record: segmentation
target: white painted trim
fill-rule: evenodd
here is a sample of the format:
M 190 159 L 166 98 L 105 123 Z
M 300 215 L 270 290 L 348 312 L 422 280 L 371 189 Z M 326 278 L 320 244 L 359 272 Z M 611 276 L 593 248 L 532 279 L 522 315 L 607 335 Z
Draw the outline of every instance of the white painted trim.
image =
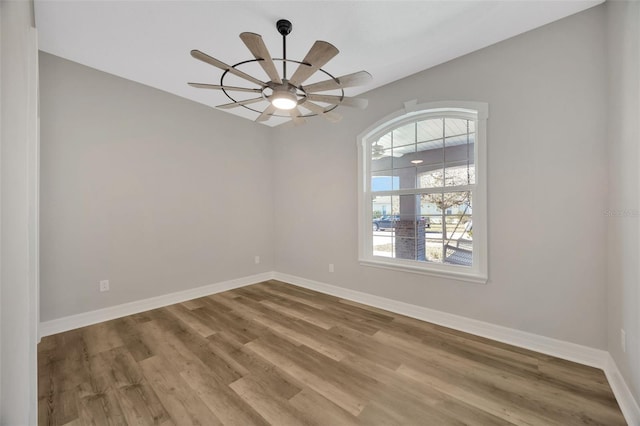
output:
M 416 99 L 403 103 L 403 108 L 387 115 L 378 120 L 363 131 L 357 137 L 358 142 L 373 133 L 378 132 L 392 122 L 400 122 L 399 118 L 408 114 L 413 115 L 421 114 L 425 110 L 445 110 L 450 111 L 454 109 L 458 109 L 462 111 L 467 110 L 478 111 L 478 120 L 484 120 L 488 119 L 489 115 L 488 103 L 484 102 L 468 101 L 437 101 L 418 104 Z
M 274 272 L 274 279 L 327 294 L 387 310 L 396 313 L 458 330 L 505 343 L 539 352 L 593 367 L 604 369 L 608 355 L 606 351 L 538 335 L 465 317 L 386 298 L 315 281 L 291 275 Z
M 145 311 L 233 289 L 274 279 L 312 290 L 386 310 L 403 315 L 498 341 L 604 370 L 606 376 L 625 418 L 629 425 L 640 426 L 640 409 L 611 355 L 606 351 L 534 334 L 407 303 L 365 293 L 279 272 L 272 271 L 182 291 L 70 316 L 41 323 L 39 330 L 42 337 Z
M 388 261 L 387 258 L 374 256 L 375 261 L 367 260 L 360 260 L 359 264 L 365 266 L 392 270 L 402 272 L 406 272 L 432 276 L 440 278 L 444 278 L 459 281 L 482 284 L 486 284 L 488 280 L 488 276 L 465 272 L 468 268 L 460 267 L 456 265 L 448 265 L 450 269 L 440 271 L 438 268 L 426 269 L 423 266 L 415 265 L 416 261 L 407 261 L 405 262 L 401 259 L 396 259 L 392 262 Z M 432 265 L 437 267 L 443 265 Z M 456 271 L 456 267 L 461 270 Z
M 273 271 L 258 274 L 199 287 L 136 301 L 52 320 L 40 323 L 40 337 L 46 336 L 86 326 L 146 311 L 229 290 L 273 279 Z
M 30 27 L 28 32 L 27 77 L 28 94 L 27 103 L 27 160 L 28 164 L 27 179 L 28 201 L 28 259 L 29 313 L 28 317 L 29 337 L 29 363 L 31 367 L 29 371 L 29 419 L 31 424 L 36 424 L 38 419 L 38 408 L 37 397 L 38 393 L 37 356 L 37 343 L 39 343 L 39 278 L 40 274 L 39 267 L 40 250 L 39 245 L 39 192 L 40 170 L 39 109 L 39 85 L 38 34 L 36 28 Z
M 640 426 L 640 408 L 637 401 L 636 402 L 631 392 L 611 355 L 607 352 L 606 363 L 604 370 L 608 381 L 612 389 L 618 403 L 628 424 L 632 426 Z

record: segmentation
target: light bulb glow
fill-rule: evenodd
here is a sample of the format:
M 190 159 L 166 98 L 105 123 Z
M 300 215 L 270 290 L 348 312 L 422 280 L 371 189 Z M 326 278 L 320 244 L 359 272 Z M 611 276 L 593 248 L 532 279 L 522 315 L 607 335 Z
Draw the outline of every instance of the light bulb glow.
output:
M 297 99 L 296 95 L 288 91 L 274 91 L 273 95 L 269 99 L 272 105 L 278 109 L 283 110 L 291 110 L 297 106 Z

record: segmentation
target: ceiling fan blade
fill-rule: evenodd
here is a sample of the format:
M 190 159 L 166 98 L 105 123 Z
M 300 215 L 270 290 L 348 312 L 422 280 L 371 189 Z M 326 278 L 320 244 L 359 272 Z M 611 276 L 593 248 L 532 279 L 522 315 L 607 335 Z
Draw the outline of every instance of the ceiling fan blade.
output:
M 329 121 L 336 123 L 342 120 L 342 116 L 332 111 L 326 111 L 323 107 L 312 102 L 308 100 L 306 100 L 299 105 L 314 113 L 320 115 Z
M 330 95 L 311 94 L 307 94 L 307 98 L 312 101 L 323 102 L 335 105 L 341 105 L 359 108 L 362 109 L 366 108 L 368 104 L 368 99 L 349 97 L 345 97 Z
M 303 60 L 289 80 L 292 85 L 298 86 L 324 65 L 331 59 L 339 53 L 339 51 L 336 47 L 329 43 L 324 41 L 316 41 Z
M 283 83 L 276 69 L 275 65 L 265 44 L 261 36 L 257 34 L 249 32 L 242 32 L 240 37 L 250 51 L 272 81 L 278 84 Z
M 294 124 L 295 125 L 300 125 L 306 123 L 306 121 L 302 116 L 302 114 L 298 107 L 292 108 L 294 109 L 289 110 L 289 113 L 292 118 L 292 120 L 291 120 Z
M 261 93 L 262 89 L 252 88 L 246 88 L 230 86 L 225 86 L 209 84 L 201 83 L 193 83 L 189 82 L 188 85 L 197 88 L 223 90 L 221 89 L 232 91 L 248 92 Z
M 258 85 L 262 87 L 266 87 L 266 83 L 259 80 L 243 72 L 228 65 L 223 62 L 216 59 L 198 50 L 191 50 L 191 56 L 197 59 L 221 69 Z
M 254 98 L 236 102 L 215 106 L 218 108 L 225 109 L 229 109 L 244 105 L 247 105 L 255 103 L 262 101 L 264 101 L 264 98 L 260 97 L 258 98 Z
M 258 117 L 255 121 L 258 122 L 267 121 L 276 110 L 276 106 L 275 108 L 272 104 L 269 104 L 269 105 Z
M 316 83 L 311 84 L 307 86 L 304 86 L 304 90 L 308 93 L 325 91 L 357 86 L 369 82 L 372 78 L 371 74 L 365 71 L 360 71 L 355 73 L 338 77 L 335 79 L 330 79 Z

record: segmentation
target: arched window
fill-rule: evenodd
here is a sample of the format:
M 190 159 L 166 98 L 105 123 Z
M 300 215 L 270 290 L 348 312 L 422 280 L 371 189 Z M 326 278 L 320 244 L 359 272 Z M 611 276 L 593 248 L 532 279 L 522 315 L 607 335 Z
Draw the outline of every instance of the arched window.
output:
M 404 109 L 376 123 L 359 136 L 359 212 L 360 262 L 366 265 L 400 269 L 477 282 L 487 282 L 486 181 L 486 122 L 488 115 L 488 104 L 473 102 L 439 102 L 419 105 L 408 103 Z

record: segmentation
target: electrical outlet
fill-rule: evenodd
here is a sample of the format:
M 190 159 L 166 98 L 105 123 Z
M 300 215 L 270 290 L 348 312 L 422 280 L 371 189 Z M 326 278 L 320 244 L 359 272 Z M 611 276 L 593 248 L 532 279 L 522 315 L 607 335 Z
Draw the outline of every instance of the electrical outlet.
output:
M 329 264 L 329 272 L 332 273 L 334 272 L 334 264 Z
M 99 288 L 100 292 L 105 292 L 110 290 L 110 287 L 109 280 L 101 280 L 99 283 Z
M 621 343 L 622 351 L 625 352 L 626 352 L 626 333 L 624 329 L 621 329 L 620 331 Z
M 255 264 L 260 264 L 260 256 L 255 256 L 254 260 L 255 262 Z

